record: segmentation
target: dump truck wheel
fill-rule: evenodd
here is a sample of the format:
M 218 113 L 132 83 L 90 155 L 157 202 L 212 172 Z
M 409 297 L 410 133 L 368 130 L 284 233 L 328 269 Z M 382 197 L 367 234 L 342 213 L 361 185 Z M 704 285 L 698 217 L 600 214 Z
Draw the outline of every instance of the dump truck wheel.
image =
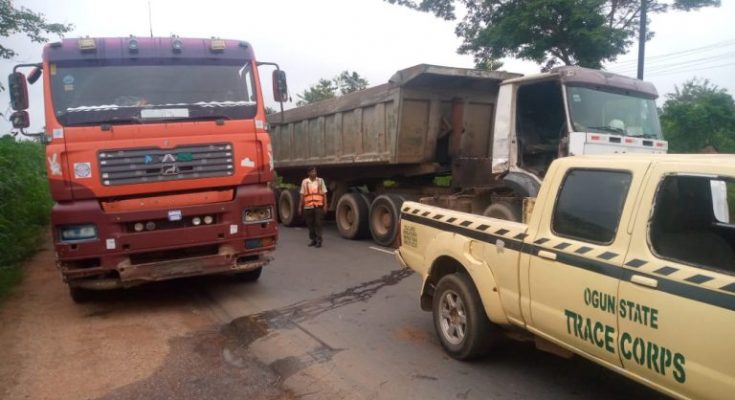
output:
M 286 226 L 291 227 L 298 225 L 300 221 L 298 214 L 298 210 L 300 199 L 300 195 L 296 189 L 290 189 L 281 191 L 278 202 L 278 208 L 279 218 L 282 224 Z
M 245 282 L 253 282 L 258 280 L 261 275 L 263 267 L 259 267 L 259 268 L 243 272 L 240 272 L 235 275 L 235 277 L 238 281 Z
M 336 207 L 335 214 L 336 225 L 341 236 L 347 239 L 358 239 L 366 237 L 368 232 L 368 203 L 366 199 L 362 194 L 356 193 L 347 193 L 340 197 Z
M 398 232 L 400 213 L 400 208 L 404 200 L 401 196 L 390 194 L 384 194 L 377 197 L 372 203 L 370 210 L 370 230 L 373 240 L 378 244 L 384 246 L 390 246 L 394 245 Z
M 522 222 L 522 212 L 521 208 L 519 204 L 513 203 L 506 201 L 499 201 L 492 204 L 486 208 L 483 214 L 484 216 L 506 220 L 516 222 Z
M 445 351 L 453 358 L 460 360 L 469 360 L 478 358 L 486 355 L 498 337 L 497 329 L 488 319 L 478 293 L 469 276 L 464 273 L 456 273 L 444 276 L 437 285 L 433 298 L 433 316 L 436 332 Z

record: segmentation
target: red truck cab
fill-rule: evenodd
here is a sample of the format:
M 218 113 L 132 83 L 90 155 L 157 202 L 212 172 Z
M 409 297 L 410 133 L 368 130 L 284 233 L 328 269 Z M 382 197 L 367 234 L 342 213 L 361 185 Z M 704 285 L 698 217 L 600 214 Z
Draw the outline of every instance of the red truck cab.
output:
M 55 203 L 52 213 L 53 236 L 58 266 L 75 300 L 81 300 L 88 289 L 116 288 L 181 277 L 219 273 L 236 273 L 247 280 L 256 280 L 275 247 L 277 238 L 273 193 L 270 187 L 273 176 L 273 160 L 270 138 L 266 128 L 263 95 L 254 54 L 250 43 L 233 40 L 171 38 L 95 38 L 68 39 L 45 46 L 43 54 L 44 91 L 46 159 L 50 190 Z M 15 71 L 10 80 L 11 97 L 25 89 L 25 76 Z M 285 93 L 285 73 L 274 71 L 274 88 Z M 27 114 L 21 110 L 13 121 L 27 126 Z M 22 103 L 13 101 L 14 109 L 22 108 Z

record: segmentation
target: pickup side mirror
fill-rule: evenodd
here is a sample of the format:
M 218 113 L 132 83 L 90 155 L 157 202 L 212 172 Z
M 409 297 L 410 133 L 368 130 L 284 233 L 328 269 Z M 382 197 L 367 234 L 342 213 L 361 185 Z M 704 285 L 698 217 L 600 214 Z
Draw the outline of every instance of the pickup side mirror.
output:
M 288 90 L 287 86 L 286 73 L 281 70 L 274 70 L 272 76 L 273 84 L 274 100 L 278 102 L 284 102 L 288 100 Z
M 21 111 L 27 109 L 29 105 L 29 100 L 28 96 L 27 83 L 25 75 L 19 72 L 12 72 L 8 78 L 8 86 L 12 109 L 16 111 Z
M 12 115 L 11 113 L 10 119 L 12 123 L 13 128 L 18 129 L 23 129 L 28 128 L 30 124 L 28 111 L 22 110 L 20 111 L 15 111 Z

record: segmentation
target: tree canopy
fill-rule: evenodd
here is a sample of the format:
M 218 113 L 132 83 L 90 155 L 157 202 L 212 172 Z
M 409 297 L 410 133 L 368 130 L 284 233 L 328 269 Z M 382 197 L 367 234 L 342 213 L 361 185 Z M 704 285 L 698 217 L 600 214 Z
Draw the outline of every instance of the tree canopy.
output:
M 23 6 L 16 8 L 11 0 L 0 0 L 0 37 L 6 37 L 19 33 L 25 34 L 31 41 L 41 43 L 49 40 L 44 34 L 55 34 L 62 35 L 72 30 L 74 25 L 68 24 L 52 23 L 48 22 L 43 14 L 34 12 Z M 7 59 L 14 57 L 17 53 L 12 49 L 8 48 L 0 43 L 0 58 Z
M 331 79 L 321 79 L 300 94 L 297 94 L 298 99 L 297 105 L 302 106 L 327 99 L 365 89 L 369 83 L 356 72 L 352 72 L 345 70 L 337 76 Z
M 457 20 L 457 6 L 467 11 L 462 20 L 456 25 L 455 33 L 464 40 L 458 50 L 459 54 L 472 54 L 478 66 L 487 65 L 489 61 L 508 56 L 535 61 L 546 70 L 558 64 L 575 65 L 597 68 L 605 61 L 610 61 L 626 51 L 638 34 L 641 0 L 383 0 L 390 3 L 433 14 L 446 20 Z M 648 0 L 648 14 L 663 13 L 672 9 L 689 11 L 711 6 L 720 6 L 720 0 Z M 654 36 L 649 29 L 647 39 Z
M 721 153 L 735 153 L 735 102 L 732 96 L 724 89 L 719 88 L 706 80 L 693 79 L 684 83 L 681 88 L 676 87 L 675 92 L 667 95 L 667 99 L 663 106 L 660 118 L 665 137 L 669 142 L 669 153 L 698 153 L 710 145 Z

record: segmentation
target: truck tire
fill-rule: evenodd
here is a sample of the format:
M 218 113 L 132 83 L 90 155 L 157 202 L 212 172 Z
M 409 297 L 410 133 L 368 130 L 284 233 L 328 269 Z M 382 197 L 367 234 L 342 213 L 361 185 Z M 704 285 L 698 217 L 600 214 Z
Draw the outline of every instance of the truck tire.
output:
M 506 220 L 516 222 L 522 222 L 522 210 L 519 204 L 507 201 L 498 201 L 487 207 L 483 213 L 484 216 Z
M 453 358 L 460 360 L 469 360 L 478 358 L 486 355 L 498 337 L 497 329 L 488 319 L 478 293 L 469 276 L 464 273 L 455 273 L 444 276 L 439 282 L 433 297 L 433 318 L 436 331 L 442 345 L 446 352 Z
M 359 193 L 346 193 L 340 197 L 335 210 L 335 218 L 337 227 L 340 234 L 343 238 L 353 240 L 367 237 L 368 231 L 368 203 L 366 197 Z
M 263 267 L 259 267 L 259 268 L 243 272 L 240 272 L 235 275 L 235 277 L 238 281 L 245 282 L 254 282 L 258 280 L 262 272 Z
M 393 194 L 384 194 L 377 197 L 371 204 L 369 221 L 370 231 L 373 239 L 377 244 L 388 247 L 394 245 L 398 232 L 400 213 L 400 208 L 404 200 L 401 196 Z
M 298 215 L 298 209 L 300 201 L 300 195 L 296 189 L 287 189 L 281 191 L 278 202 L 278 208 L 279 218 L 282 224 L 289 227 L 297 226 L 300 222 L 300 218 Z

